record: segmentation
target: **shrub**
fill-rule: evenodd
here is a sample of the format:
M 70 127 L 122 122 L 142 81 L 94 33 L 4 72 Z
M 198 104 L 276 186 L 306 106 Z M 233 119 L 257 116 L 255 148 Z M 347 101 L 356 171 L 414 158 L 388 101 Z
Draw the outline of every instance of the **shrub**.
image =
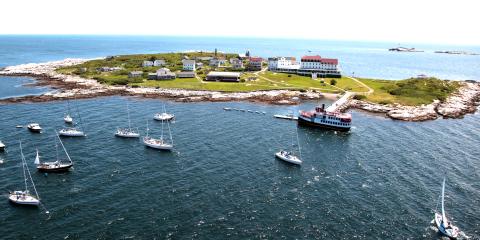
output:
M 291 77 L 293 75 L 289 74 L 288 73 L 288 77 Z
M 364 95 L 355 95 L 353 98 L 356 100 L 361 100 L 366 99 L 366 96 Z
M 331 79 L 330 83 L 333 87 L 334 86 L 337 84 L 337 80 L 333 79 Z

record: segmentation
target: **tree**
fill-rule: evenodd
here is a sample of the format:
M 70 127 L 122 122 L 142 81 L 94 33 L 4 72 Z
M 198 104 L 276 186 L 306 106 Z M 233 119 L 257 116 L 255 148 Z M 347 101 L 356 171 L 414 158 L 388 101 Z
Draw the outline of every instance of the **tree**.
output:
M 152 57 L 151 56 L 149 60 L 153 62 L 154 60 L 155 62 L 156 58 L 157 57 L 153 56 Z
M 337 84 L 337 80 L 333 79 L 331 79 L 330 83 L 333 87 L 334 86 Z

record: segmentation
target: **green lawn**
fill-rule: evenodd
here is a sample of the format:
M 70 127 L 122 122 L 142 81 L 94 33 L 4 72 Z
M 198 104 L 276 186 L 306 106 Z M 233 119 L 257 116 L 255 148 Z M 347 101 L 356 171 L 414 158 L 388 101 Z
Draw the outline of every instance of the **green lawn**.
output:
M 448 95 L 456 91 L 460 85 L 458 82 L 441 80 L 433 78 L 427 79 L 410 79 L 394 81 L 390 80 L 359 79 L 374 90 L 374 92 L 366 97 L 367 101 L 384 104 L 398 103 L 404 105 L 416 106 L 431 103 L 435 100 L 445 100 Z
M 147 80 L 148 73 L 153 73 L 161 67 L 142 67 L 143 61 L 148 60 L 162 59 L 166 61 L 166 67 L 173 71 L 180 71 L 182 67 L 182 59 L 186 58 L 193 59 L 197 57 L 214 57 L 214 52 L 192 52 L 190 53 L 169 53 L 128 55 L 114 56 L 113 58 L 88 61 L 82 64 L 57 69 L 58 73 L 78 75 L 85 78 L 95 79 L 102 83 L 112 85 L 124 85 L 181 89 L 235 92 L 284 89 L 295 90 L 315 90 L 326 92 L 340 93 L 345 91 L 362 92 L 368 92 L 367 88 L 355 81 L 347 77 L 337 78 L 326 78 L 312 79 L 306 76 L 300 76 L 295 74 L 277 73 L 267 71 L 257 74 L 250 72 L 241 72 L 241 83 L 209 82 L 202 81 L 208 71 L 225 71 L 229 68 L 223 68 L 214 69 L 208 66 L 208 61 L 203 61 L 204 68 L 196 71 L 198 78 L 192 78 L 168 80 Z M 384 104 L 397 103 L 404 105 L 418 105 L 431 103 L 435 99 L 444 100 L 448 95 L 457 90 L 460 84 L 453 81 L 447 81 L 432 78 L 428 79 L 409 79 L 396 81 L 369 79 L 359 79 L 365 84 L 372 88 L 374 92 L 364 98 L 368 101 Z M 100 72 L 96 69 L 101 67 L 121 67 L 122 70 L 111 72 Z M 128 78 L 128 73 L 132 71 L 143 71 L 143 76 L 138 78 Z M 236 54 L 225 54 L 219 53 L 218 56 L 228 59 L 239 56 Z M 256 80 L 248 80 L 255 77 Z

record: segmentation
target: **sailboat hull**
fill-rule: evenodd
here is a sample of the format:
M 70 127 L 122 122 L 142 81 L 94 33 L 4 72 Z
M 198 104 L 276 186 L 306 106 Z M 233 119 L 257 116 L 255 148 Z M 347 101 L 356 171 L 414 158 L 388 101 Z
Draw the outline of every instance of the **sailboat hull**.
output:
M 282 152 L 277 152 L 275 155 L 277 158 L 286 162 L 297 165 L 301 165 L 302 163 L 302 161 L 296 157 L 294 156 L 286 156 L 281 153 Z
M 437 227 L 440 232 L 444 235 L 452 239 L 454 239 L 458 238 L 459 233 L 459 229 L 457 227 L 450 225 L 449 227 L 445 228 L 442 223 L 442 215 L 438 213 L 435 213 L 434 220 Z
M 10 193 L 9 197 L 9 201 L 13 203 L 18 205 L 37 206 L 40 204 L 40 200 L 34 197 L 29 195 L 25 195 L 17 194 L 14 192 L 15 193 Z
M 42 164 L 37 166 L 37 170 L 41 172 L 67 172 L 73 165 L 74 164 L 62 163 L 60 164 Z
M 87 136 L 83 133 L 85 132 L 79 131 L 61 131 L 63 130 L 59 131 L 59 135 L 61 136 L 70 137 L 84 137 Z

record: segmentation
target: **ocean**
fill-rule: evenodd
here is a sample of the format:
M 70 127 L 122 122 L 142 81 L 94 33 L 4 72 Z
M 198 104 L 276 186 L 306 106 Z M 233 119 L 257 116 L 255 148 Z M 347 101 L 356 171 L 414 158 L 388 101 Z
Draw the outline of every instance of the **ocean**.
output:
M 329 100 L 306 102 L 298 106 L 280 106 L 243 102 L 211 103 L 178 103 L 165 100 L 115 96 L 71 101 L 75 119 L 80 114 L 87 138 L 64 138 L 63 142 L 75 165 L 71 172 L 60 174 L 43 174 L 36 171 L 33 164 L 36 148 L 44 160 L 56 159 L 55 131 L 64 127 L 63 116 L 68 104 L 64 101 L 0 105 L 0 138 L 7 146 L 7 151 L 0 154 L 0 191 L 3 199 L 0 203 L 0 236 L 5 239 L 324 239 L 436 239 L 440 237 L 431 223 L 435 209 L 439 210 L 439 198 L 443 177 L 447 178 L 445 208 L 451 220 L 473 239 L 480 237 L 480 130 L 478 113 L 459 119 L 438 120 L 419 123 L 395 121 L 360 111 L 351 111 L 354 126 L 349 134 L 295 126 L 295 122 L 272 118 L 274 114 L 309 109 L 320 103 L 330 104 Z M 242 52 L 249 48 L 252 54 L 263 56 L 282 55 L 302 56 L 307 50 L 328 57 L 338 57 L 345 71 L 355 71 L 355 75 L 376 78 L 399 79 L 420 73 L 454 79 L 478 79 L 479 56 L 456 56 L 427 53 L 392 53 L 385 50 L 393 44 L 294 40 L 175 37 L 69 36 L 0 36 L 0 66 L 55 60 L 71 57 L 87 58 L 118 54 L 196 50 L 214 50 Z M 154 113 L 162 111 L 163 105 L 177 117 L 171 125 L 175 148 L 173 152 L 163 152 L 147 148 L 137 139 L 122 139 L 114 137 L 115 128 L 127 126 L 127 103 L 130 108 L 132 123 L 144 135 L 148 120 L 151 136 L 160 136 L 161 124 L 152 120 Z M 41 198 L 50 215 L 42 209 L 16 207 L 8 202 L 8 191 L 22 189 L 23 181 L 20 159 L 19 140 L 21 144 Z M 47 90 L 21 86 L 32 81 L 28 78 L 0 77 L 0 97 L 37 94 Z M 275 159 L 275 151 L 290 148 L 297 131 L 303 166 L 293 166 Z M 14 127 L 37 121 L 44 129 L 43 134 L 34 134 L 23 128 Z M 224 111 L 223 107 L 266 111 L 266 115 L 246 112 Z M 447 50 L 460 47 L 414 45 L 420 49 Z M 456 62 L 456 69 L 445 62 Z M 465 48 L 477 52 L 478 48 Z

